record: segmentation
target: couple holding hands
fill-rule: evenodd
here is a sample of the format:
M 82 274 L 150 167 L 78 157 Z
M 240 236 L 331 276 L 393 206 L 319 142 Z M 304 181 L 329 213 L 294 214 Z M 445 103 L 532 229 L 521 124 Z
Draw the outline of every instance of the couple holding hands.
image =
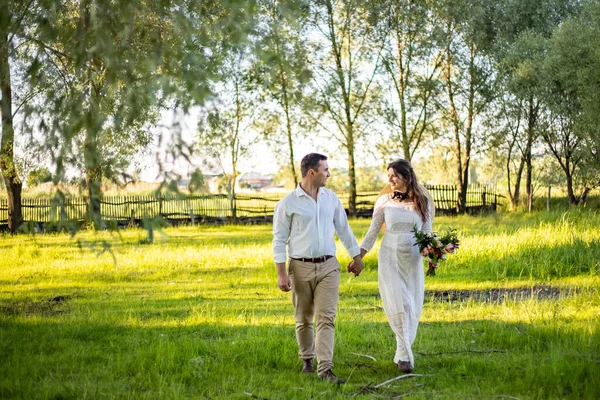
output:
M 431 233 L 434 214 L 433 202 L 425 188 L 419 184 L 410 163 L 401 159 L 390 163 L 387 170 L 389 184 L 376 201 L 370 227 L 359 248 L 349 224 L 342 203 L 333 192 L 324 187 L 330 175 L 326 156 L 312 152 L 301 160 L 302 179 L 295 190 L 279 201 L 275 209 L 273 223 L 273 247 L 278 276 L 278 286 L 283 291 L 292 291 L 292 301 L 295 311 L 296 334 L 303 373 L 314 373 L 313 358 L 318 360 L 317 376 L 334 383 L 345 383 L 333 373 L 334 325 L 338 300 L 341 267 L 335 256 L 336 252 L 334 233 L 336 233 L 353 261 L 347 267 L 348 271 L 358 277 L 364 266 L 362 258 L 373 246 L 383 225 L 385 229 L 378 256 L 378 283 L 383 305 L 389 324 L 396 336 L 396 347 L 394 361 L 402 373 L 412 372 L 414 359 L 411 347 L 415 338 L 424 298 L 424 274 L 421 255 L 415 243 L 413 228 Z M 316 336 L 313 327 L 313 320 L 316 316 Z M 288 255 L 290 264 L 286 270 Z

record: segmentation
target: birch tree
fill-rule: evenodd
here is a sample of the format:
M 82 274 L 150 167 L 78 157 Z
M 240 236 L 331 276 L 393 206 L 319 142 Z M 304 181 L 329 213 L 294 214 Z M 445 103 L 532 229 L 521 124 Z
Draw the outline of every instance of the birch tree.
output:
M 198 144 L 205 155 L 217 161 L 225 175 L 227 167 L 232 171 L 229 177 L 228 194 L 233 221 L 237 221 L 237 214 L 235 202 L 235 192 L 239 163 L 248 153 L 258 139 L 255 128 L 256 123 L 255 119 L 258 106 L 256 102 L 257 93 L 251 84 L 249 70 L 251 63 L 248 52 L 238 51 L 231 54 L 229 60 L 222 70 L 221 78 L 215 91 L 222 94 L 209 102 L 204 109 L 198 127 Z
M 381 114 L 392 129 L 392 135 L 380 145 L 380 152 L 388 159 L 394 154 L 402 153 L 405 160 L 411 161 L 415 153 L 423 143 L 425 136 L 433 130 L 432 122 L 436 115 L 436 98 L 439 88 L 438 80 L 442 58 L 442 52 L 438 45 L 439 40 L 438 17 L 433 11 L 430 2 L 426 0 L 411 2 L 393 0 L 385 3 L 389 5 L 389 12 L 382 15 L 378 14 L 374 19 L 382 30 L 389 30 L 390 34 L 387 39 L 382 58 L 382 64 L 386 77 L 384 82 L 389 82 L 390 101 L 382 102 Z
M 257 56 L 253 68 L 253 78 L 262 90 L 265 105 L 263 114 L 266 118 L 261 127 L 268 143 L 272 144 L 278 154 L 287 155 L 287 165 L 296 187 L 299 179 L 294 160 L 295 156 L 295 142 L 306 124 L 302 116 L 302 105 L 305 100 L 305 87 L 311 75 L 307 62 L 307 49 L 302 40 L 302 35 L 306 33 L 306 25 L 307 13 L 303 2 L 278 0 L 274 1 L 267 0 L 260 4 L 259 21 L 257 28 L 257 39 L 255 45 Z M 270 107 L 271 102 L 275 103 L 277 108 Z
M 316 111 L 311 116 L 315 123 L 337 141 L 347 155 L 349 191 L 349 215 L 356 216 L 356 170 L 355 153 L 359 141 L 364 138 L 375 117 L 373 99 L 377 97 L 377 89 L 373 83 L 381 66 L 381 56 L 386 32 L 374 31 L 368 21 L 370 3 L 354 0 L 318 0 L 313 3 L 311 21 L 314 31 L 312 42 L 312 49 L 314 101 Z
M 473 1 L 459 3 L 451 1 L 444 3 L 441 12 L 443 16 L 445 33 L 442 75 L 446 93 L 446 99 L 442 113 L 443 128 L 451 133 L 454 141 L 454 151 L 456 159 L 456 181 L 458 185 L 458 212 L 465 212 L 469 179 L 469 170 L 473 149 L 473 145 L 477 138 L 478 130 L 477 119 L 490 103 L 493 94 L 494 70 L 489 55 L 489 44 L 493 36 L 493 32 L 488 31 L 490 16 L 484 2 Z

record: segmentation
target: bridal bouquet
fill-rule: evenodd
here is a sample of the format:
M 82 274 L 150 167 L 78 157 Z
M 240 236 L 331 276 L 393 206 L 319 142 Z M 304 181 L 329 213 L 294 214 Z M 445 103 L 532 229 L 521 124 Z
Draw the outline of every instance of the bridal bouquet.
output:
M 428 260 L 428 265 L 429 267 L 426 274 L 428 276 L 435 276 L 435 270 L 440 260 L 445 260 L 448 254 L 453 254 L 459 247 L 459 241 L 457 233 L 455 229 L 450 228 L 440 234 L 423 232 L 417 230 L 416 225 L 413 230 L 416 241 L 415 246 L 419 246 L 419 250 L 422 256 Z

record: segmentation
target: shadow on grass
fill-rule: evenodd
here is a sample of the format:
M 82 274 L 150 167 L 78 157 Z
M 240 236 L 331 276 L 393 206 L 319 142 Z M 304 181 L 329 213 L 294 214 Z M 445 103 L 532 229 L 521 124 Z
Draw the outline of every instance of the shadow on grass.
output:
M 19 317 L 33 319 L 42 319 L 62 316 L 69 318 L 81 315 L 93 315 L 95 319 L 122 320 L 135 325 L 153 325 L 178 324 L 183 320 L 197 321 L 202 320 L 226 320 L 233 324 L 259 324 L 268 319 L 286 319 L 293 320 L 293 306 L 289 296 L 274 298 L 268 293 L 255 292 L 236 295 L 228 292 L 219 294 L 213 292 L 209 293 L 154 292 L 150 290 L 138 290 L 103 292 L 76 291 L 65 294 L 55 295 L 53 291 L 46 290 L 38 293 L 34 296 L 9 299 L 0 303 L 0 318 L 4 317 L 8 318 Z
M 292 324 L 270 324 L 261 325 L 191 324 L 182 322 L 180 326 L 148 327 L 130 324 L 125 320 L 118 324 L 103 323 L 80 320 L 50 321 L 35 319 L 2 319 L 0 350 L 4 360 L 1 365 L 0 398 L 49 398 L 54 399 L 119 397 L 136 398 L 244 398 L 249 394 L 263 398 L 343 398 L 358 393 L 391 397 L 410 394 L 459 398 L 497 395 L 548 398 L 595 398 L 600 391 L 599 372 L 600 340 L 587 340 L 581 333 L 540 326 L 484 320 L 469 320 L 456 323 L 441 322 L 421 324 L 415 345 L 416 365 L 415 373 L 425 375 L 374 388 L 378 384 L 398 375 L 397 367 L 391 362 L 396 343 L 387 323 L 345 321 L 338 323 L 336 337 L 335 372 L 348 380 L 347 384 L 337 387 L 301 374 Z
M 220 287 L 211 287 L 209 291 L 203 290 L 196 282 L 191 282 L 184 288 L 173 285 L 139 285 L 125 289 L 118 287 L 105 288 L 102 292 L 91 288 L 71 288 L 59 290 L 52 288 L 39 289 L 26 295 L 4 300 L 0 305 L 0 316 L 11 317 L 19 316 L 38 317 L 45 317 L 73 312 L 88 312 L 104 305 L 110 308 L 113 314 L 128 314 L 130 319 L 147 322 L 185 318 L 195 315 L 215 314 L 217 309 L 220 315 L 235 319 L 239 318 L 247 322 L 253 318 L 262 319 L 275 316 L 289 317 L 293 311 L 290 295 L 274 290 L 270 284 L 259 285 L 252 283 L 224 284 Z M 563 299 L 580 293 L 583 289 L 575 287 L 556 287 L 545 285 L 536 285 L 532 287 L 512 288 L 495 288 L 484 290 L 425 290 L 424 304 L 438 303 L 477 302 L 491 304 L 513 303 L 533 299 L 539 301 Z M 369 291 L 340 293 L 340 308 L 343 313 L 350 311 L 360 313 L 375 309 L 382 310 L 380 294 L 376 288 Z
M 258 275 L 263 276 L 265 271 L 265 263 L 259 260 L 254 264 L 246 264 L 240 263 L 233 266 L 220 266 L 216 263 L 196 261 L 185 263 L 177 267 L 143 267 L 127 268 L 119 265 L 115 267 L 111 264 L 95 271 L 92 267 L 80 271 L 72 272 L 68 277 L 68 281 L 87 285 L 91 283 L 102 284 L 126 284 L 151 281 L 155 287 L 164 284 L 196 284 L 201 287 L 203 282 L 212 282 L 217 280 L 227 285 L 241 285 L 253 287 L 257 284 L 248 284 L 239 282 L 249 277 Z M 0 286 L 10 287 L 17 284 L 22 285 L 30 285 L 48 281 L 48 271 L 35 271 L 10 279 L 0 279 Z M 59 280 L 65 282 L 66 278 Z M 274 270 L 272 276 L 276 276 Z
M 142 246 L 146 247 L 157 246 L 180 247 L 195 246 L 236 245 L 263 245 L 272 243 L 271 228 L 263 229 L 233 226 L 230 231 L 214 230 L 205 227 L 189 228 L 181 233 L 181 231 L 172 232 L 168 230 L 154 233 L 154 243 L 148 244 L 141 243 L 147 236 L 147 231 L 142 229 L 100 233 L 96 236 L 86 234 L 71 236 L 63 234 L 50 233 L 30 235 L 7 236 L 0 245 L 0 249 L 9 249 L 17 245 L 36 246 L 40 248 L 68 248 L 79 249 L 79 242 L 86 244 L 92 245 L 105 242 L 110 244 L 111 248 L 116 249 L 127 247 Z

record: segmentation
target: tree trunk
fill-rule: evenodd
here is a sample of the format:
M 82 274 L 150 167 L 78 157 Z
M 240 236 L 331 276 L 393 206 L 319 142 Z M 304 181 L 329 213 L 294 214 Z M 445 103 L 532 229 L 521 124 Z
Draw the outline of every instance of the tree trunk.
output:
M 568 198 L 570 205 L 577 205 L 580 199 L 576 197 L 574 190 L 573 175 L 580 160 L 575 157 L 575 148 L 576 150 L 581 142 L 574 136 L 571 121 L 563 121 L 559 119 L 561 134 L 560 138 L 543 131 L 539 132 L 559 164 L 564 173 L 566 178 Z
M 531 212 L 531 208 L 533 197 L 532 170 L 532 149 L 534 138 L 535 127 L 537 119 L 537 106 L 534 105 L 534 100 L 532 95 L 529 100 L 528 124 L 527 137 L 527 142 L 524 156 L 527 168 L 526 175 L 526 185 L 527 197 L 528 211 Z
M 513 209 L 517 207 L 520 202 L 520 192 L 522 176 L 525 164 L 525 158 L 521 157 L 518 170 L 515 179 L 515 188 L 514 192 L 511 197 L 511 204 L 513 208 Z
M 86 168 L 86 182 L 88 198 L 88 220 L 93 223 L 96 228 L 102 228 L 101 207 L 101 186 L 102 172 L 100 168 L 96 167 L 97 168 Z
M 0 101 L 0 106 L 2 114 L 2 136 L 0 146 L 0 169 L 2 173 L 6 188 L 8 203 L 8 227 L 11 233 L 15 233 L 19 229 L 23 222 L 21 203 L 21 199 L 22 183 L 17 173 L 16 167 L 14 163 L 14 130 L 12 114 L 12 91 L 9 60 L 9 44 L 8 39 L 9 33 L 8 29 L 10 22 L 10 17 L 6 0 L 0 0 L 0 9 L 5 10 L 0 17 L 0 86 L 2 94 L 2 98 Z
M 400 126 L 404 158 L 410 162 L 411 160 L 411 154 L 410 143 L 407 132 L 406 109 L 405 93 L 406 89 L 405 72 L 403 54 L 403 49 L 401 36 L 399 31 L 399 27 L 396 27 L 397 55 L 397 65 L 399 73 L 398 82 L 397 94 L 399 98 L 400 108 Z
M 457 203 L 457 212 L 462 213 L 466 212 L 466 193 L 468 181 L 468 163 L 467 154 L 465 154 L 465 158 L 463 162 L 463 153 L 460 135 L 460 123 L 458 113 L 454 99 L 455 92 L 452 82 L 452 55 L 448 45 L 447 52 L 448 56 L 445 75 L 446 75 L 446 83 L 450 108 L 455 141 L 455 150 L 457 158 L 456 170 L 458 186 Z M 471 109 L 472 111 L 472 93 L 473 85 L 471 81 L 469 95 L 469 110 L 468 119 L 470 124 L 472 120 Z
M 567 188 L 569 203 L 571 205 L 576 205 L 579 203 L 578 199 L 575 195 L 573 187 L 573 180 L 572 176 L 569 172 L 566 177 L 567 183 Z
M 327 2 L 326 5 L 328 12 L 328 19 L 329 29 L 331 36 L 332 49 L 336 65 L 336 72 L 338 80 L 338 84 L 341 90 L 345 123 L 344 122 L 345 133 L 344 131 L 346 149 L 348 153 L 348 174 L 350 186 L 349 201 L 349 216 L 353 217 L 356 216 L 356 181 L 354 155 L 354 130 L 353 132 L 354 122 L 352 116 L 351 99 L 350 101 L 351 94 L 349 90 L 346 86 L 346 80 L 351 81 L 352 75 L 346 77 L 342 63 L 343 53 L 342 45 L 337 43 L 335 36 L 335 27 L 333 6 L 331 2 Z
M 297 174 L 295 169 L 294 158 L 294 154 L 293 139 L 291 123 L 289 104 L 288 96 L 287 91 L 287 84 L 284 73 L 285 72 L 281 71 L 280 76 L 282 87 L 283 102 L 282 106 L 283 106 L 286 118 L 286 123 L 287 135 L 289 150 L 289 161 L 290 171 L 293 177 L 295 188 L 298 184 L 298 179 Z
M 464 207 L 464 203 L 462 199 L 462 194 L 466 192 L 463 187 L 462 170 L 462 150 L 460 136 L 460 123 L 457 110 L 454 99 L 455 94 L 452 79 L 452 65 L 453 61 L 450 46 L 451 39 L 450 28 L 448 28 L 448 35 L 446 51 L 447 58 L 444 73 L 444 77 L 446 81 L 446 87 L 448 95 L 448 99 L 450 110 L 450 114 L 455 142 L 455 152 L 457 157 L 456 172 L 458 187 L 457 212 L 461 213 L 465 211 Z
M 235 187 L 237 176 L 236 170 L 237 164 L 233 162 L 233 171 L 231 176 L 230 185 L 231 188 L 229 196 L 230 196 L 230 205 L 232 216 L 232 222 L 236 223 L 237 219 L 237 214 L 235 198 Z
M 462 177 L 460 183 L 458 198 L 459 198 L 459 212 L 466 212 L 467 196 L 467 192 L 469 181 L 469 175 L 470 157 L 472 142 L 472 136 L 473 122 L 475 115 L 474 105 L 475 93 L 475 69 L 474 65 L 475 59 L 475 48 L 473 44 L 470 47 L 469 74 L 469 89 L 467 115 L 467 125 L 465 130 L 464 157 L 464 163 L 462 167 Z
M 295 188 L 299 182 L 297 173 L 295 169 L 294 158 L 294 151 L 292 133 L 290 120 L 288 112 L 286 111 L 287 126 L 288 138 L 289 153 L 290 171 L 293 177 Z
M 237 177 L 237 163 L 239 159 L 240 139 L 240 125 L 243 117 L 242 114 L 242 103 L 240 97 L 241 88 L 240 87 L 239 76 L 235 76 L 235 93 L 236 115 L 234 134 L 231 150 L 231 160 L 232 172 L 230 184 L 230 205 L 232 216 L 232 222 L 236 224 L 237 218 L 237 212 L 235 196 L 235 188 Z
M 580 198 L 580 204 L 584 204 L 584 206 L 587 202 L 587 200 L 590 190 L 591 192 L 591 188 L 586 186 L 584 189 Z
M 347 145 L 348 153 L 348 175 L 350 184 L 349 205 L 349 216 L 355 217 L 357 213 L 356 204 L 356 179 L 355 168 L 354 145 L 353 138 L 354 137 L 350 136 L 348 146 Z M 350 127 L 350 132 L 352 129 Z
M 567 188 L 569 203 L 571 205 L 577 205 L 579 201 L 575 194 L 573 183 L 573 176 L 570 165 L 571 165 L 571 160 L 567 158 L 565 161 L 563 169 L 565 171 L 566 177 Z
M 520 123 L 519 123 L 516 129 L 513 133 L 512 141 L 509 143 L 508 152 L 506 163 L 507 181 L 507 187 L 511 204 L 511 209 L 515 210 L 519 203 L 520 197 L 520 191 L 522 175 L 524 168 L 525 160 L 521 151 L 521 154 L 519 164 L 516 175 L 514 185 L 514 191 L 513 191 L 511 171 L 511 165 L 513 158 L 513 151 L 518 138 Z M 519 112 L 518 120 L 520 122 L 521 118 L 520 111 Z M 521 105 L 518 109 L 521 110 Z
M 86 177 L 85 177 L 88 196 L 87 216 L 89 221 L 98 229 L 102 229 L 102 222 L 100 202 L 101 198 L 102 169 L 99 161 L 99 151 L 97 143 L 97 133 L 90 125 L 86 131 L 84 155 Z M 93 111 L 88 112 L 93 113 Z
M 93 224 L 97 229 L 101 229 L 103 225 L 102 222 L 100 202 L 101 198 L 101 186 L 103 173 L 101 163 L 101 155 L 98 140 L 99 133 L 102 128 L 101 123 L 98 119 L 99 114 L 100 96 L 100 92 L 96 84 L 97 77 L 89 67 L 84 76 L 80 78 L 87 83 L 88 89 L 84 99 L 87 114 L 84 120 L 85 137 L 84 140 L 84 154 L 85 178 L 88 196 L 87 214 L 88 222 Z M 90 0 L 83 0 L 79 6 L 80 14 L 79 29 L 80 33 L 84 38 L 88 33 L 90 22 Z M 79 46 L 86 46 L 86 40 L 82 39 Z M 81 61 L 86 62 L 93 63 L 93 55 L 90 59 Z

